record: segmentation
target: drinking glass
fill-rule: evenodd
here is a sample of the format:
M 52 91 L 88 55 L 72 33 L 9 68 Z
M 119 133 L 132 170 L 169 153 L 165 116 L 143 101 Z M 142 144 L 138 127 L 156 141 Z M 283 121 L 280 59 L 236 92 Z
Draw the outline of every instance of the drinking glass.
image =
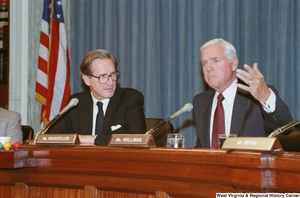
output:
M 226 138 L 231 137 L 237 137 L 237 135 L 235 134 L 227 134 L 229 135 L 225 134 L 219 134 L 218 137 L 219 148 L 222 148 L 223 143 L 225 142 Z
M 184 135 L 182 134 L 172 133 L 174 134 L 170 133 L 169 132 L 167 139 L 167 147 L 172 148 L 184 148 Z

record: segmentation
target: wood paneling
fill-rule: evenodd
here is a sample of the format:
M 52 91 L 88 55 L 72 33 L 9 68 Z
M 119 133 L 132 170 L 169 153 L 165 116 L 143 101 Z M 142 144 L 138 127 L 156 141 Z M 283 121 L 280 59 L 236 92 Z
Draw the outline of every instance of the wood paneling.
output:
M 227 152 L 223 150 L 199 149 L 141 148 L 126 148 L 91 146 L 23 146 L 21 151 L 28 151 L 28 158 L 36 161 L 36 167 L 31 167 L 0 169 L 0 197 L 12 197 L 14 192 L 17 197 L 94 197 L 131 197 L 135 198 L 176 197 L 215 197 L 216 192 L 300 192 L 300 155 L 296 153 L 245 152 L 241 151 Z

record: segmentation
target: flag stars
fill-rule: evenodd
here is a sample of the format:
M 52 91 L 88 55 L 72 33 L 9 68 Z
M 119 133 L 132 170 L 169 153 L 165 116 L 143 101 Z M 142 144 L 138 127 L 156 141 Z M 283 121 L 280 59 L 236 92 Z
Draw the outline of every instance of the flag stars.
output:
M 65 105 L 65 103 L 70 95 L 70 88 L 69 84 L 70 80 L 70 69 L 68 49 L 66 34 L 64 25 L 59 25 L 64 23 L 63 8 L 62 9 L 63 4 L 61 0 L 44 0 L 43 21 L 47 23 L 48 27 L 44 34 L 41 29 L 40 45 L 38 67 L 38 74 L 36 84 L 36 99 L 42 104 L 41 115 L 41 124 L 45 125 L 47 121 L 50 121 L 60 111 L 60 107 Z M 58 46 L 57 48 L 51 46 Z M 44 69 L 49 67 L 49 69 Z
M 61 5 L 62 4 L 60 0 L 58 2 L 57 0 L 57 5 Z

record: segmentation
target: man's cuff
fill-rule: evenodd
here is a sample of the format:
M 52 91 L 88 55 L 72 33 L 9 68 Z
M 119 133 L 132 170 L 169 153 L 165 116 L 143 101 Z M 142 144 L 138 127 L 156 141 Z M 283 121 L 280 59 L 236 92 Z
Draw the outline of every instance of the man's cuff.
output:
M 260 102 L 262 105 L 264 109 L 267 113 L 271 113 L 275 111 L 276 105 L 276 96 L 274 92 L 273 93 L 272 89 L 269 88 L 269 89 L 271 92 L 271 93 L 267 101 L 266 100 L 266 104 L 265 104 L 262 102 Z

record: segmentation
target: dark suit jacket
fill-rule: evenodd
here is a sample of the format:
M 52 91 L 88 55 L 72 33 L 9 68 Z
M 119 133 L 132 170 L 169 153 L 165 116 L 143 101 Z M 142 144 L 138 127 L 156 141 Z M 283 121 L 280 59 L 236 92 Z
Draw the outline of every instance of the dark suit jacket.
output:
M 276 89 L 271 86 L 270 87 L 276 95 L 276 108 L 274 112 L 270 113 L 265 112 L 260 102 L 255 99 L 251 94 L 239 88 L 237 90 L 236 96 L 234 102 L 230 132 L 232 134 L 236 134 L 239 136 L 266 136 L 270 133 L 276 129 L 293 121 L 292 117 L 285 103 L 281 99 L 278 94 Z M 212 88 L 208 90 L 195 96 L 193 102 L 193 112 L 195 120 L 197 134 L 197 138 L 196 147 L 210 148 L 210 123 L 211 111 L 213 99 L 215 92 Z
M 95 141 L 95 145 L 108 145 L 109 139 L 110 141 L 111 134 L 140 133 L 146 133 L 146 128 L 144 110 L 144 98 L 142 94 L 138 91 L 133 89 L 125 88 L 117 88 L 114 95 L 110 100 L 106 111 L 104 120 L 103 125 L 102 135 L 98 135 Z M 47 133 L 75 133 L 83 135 L 92 135 L 93 113 L 93 102 L 90 91 L 84 91 L 86 92 L 76 93 L 70 97 L 69 101 L 73 98 L 78 98 L 79 102 L 78 105 L 70 109 L 66 114 L 62 116 L 58 122 L 51 126 Z M 122 127 L 114 131 L 111 130 L 111 126 L 115 126 L 120 125 Z

